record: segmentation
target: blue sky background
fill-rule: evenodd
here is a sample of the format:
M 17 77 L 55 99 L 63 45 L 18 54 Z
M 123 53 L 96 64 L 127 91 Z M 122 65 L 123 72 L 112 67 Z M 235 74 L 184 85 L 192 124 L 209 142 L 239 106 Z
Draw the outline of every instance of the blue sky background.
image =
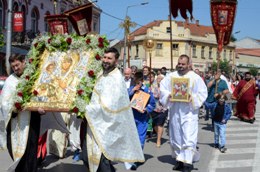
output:
M 110 39 L 122 39 L 124 33 L 123 29 L 119 28 L 119 24 L 123 21 L 119 20 L 125 18 L 127 6 L 139 4 L 143 2 L 149 2 L 149 4 L 142 6 L 137 6 L 128 8 L 128 14 L 131 18 L 131 20 L 141 25 L 144 25 L 152 21 L 157 20 L 167 20 L 169 13 L 169 9 L 168 0 L 98 0 L 97 4 L 104 12 L 101 16 L 101 34 L 105 34 Z M 233 30 L 233 33 L 240 32 L 234 35 L 238 40 L 247 37 L 251 37 L 260 40 L 260 0 L 238 0 L 238 4 L 237 13 Z M 195 19 L 199 21 L 201 25 L 211 26 L 210 7 L 210 0 L 193 0 L 193 14 Z M 176 20 L 179 21 L 183 21 L 182 17 L 177 17 Z M 107 13 L 118 18 L 120 19 L 116 19 L 104 13 Z M 137 26 L 137 27 L 130 30 L 132 31 L 136 29 L 141 26 Z

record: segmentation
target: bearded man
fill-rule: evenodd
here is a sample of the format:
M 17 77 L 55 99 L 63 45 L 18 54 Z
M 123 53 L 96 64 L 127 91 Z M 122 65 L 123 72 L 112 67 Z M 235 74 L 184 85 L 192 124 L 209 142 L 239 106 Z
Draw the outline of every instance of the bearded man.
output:
M 256 97 L 258 93 L 258 92 L 255 80 L 252 79 L 251 74 L 250 72 L 246 72 L 245 75 L 245 79 L 240 81 L 235 89 L 233 93 L 233 99 L 237 100 L 236 110 L 237 108 L 237 110 L 235 115 L 243 121 L 248 122 L 253 124 L 255 120 L 255 113 Z
M 177 71 L 173 72 L 168 75 L 161 81 L 160 86 L 160 101 L 165 107 L 169 107 L 170 116 L 169 127 L 169 132 L 170 140 L 172 151 L 172 155 L 176 160 L 176 164 L 173 168 L 173 170 L 181 170 L 184 172 L 190 172 L 193 167 L 193 162 L 198 161 L 199 159 L 199 153 L 196 148 L 198 131 L 198 116 L 200 107 L 202 106 L 207 97 L 207 88 L 204 82 L 201 77 L 194 72 L 190 70 L 191 60 L 187 55 L 181 55 L 178 60 Z M 172 79 L 180 79 L 180 80 L 184 79 L 188 80 L 189 84 L 187 92 L 189 94 L 189 98 L 188 102 L 176 101 L 172 101 L 171 98 L 173 88 Z
M 90 104 L 86 106 L 86 111 L 85 115 L 86 121 L 86 137 L 83 146 L 83 160 L 90 172 L 114 172 L 115 170 L 110 161 L 131 162 L 144 162 L 144 157 L 135 124 L 132 110 L 130 106 L 130 102 L 124 78 L 120 71 L 116 67 L 118 61 L 119 55 L 118 51 L 114 48 L 107 49 L 102 60 L 103 74 L 99 76 L 95 85 L 91 99 Z

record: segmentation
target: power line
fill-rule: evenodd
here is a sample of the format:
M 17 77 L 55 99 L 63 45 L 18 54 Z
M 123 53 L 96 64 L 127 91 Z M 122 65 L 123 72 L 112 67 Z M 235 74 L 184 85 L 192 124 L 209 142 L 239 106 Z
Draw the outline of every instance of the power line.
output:
M 106 11 L 102 11 L 102 13 L 104 13 L 106 15 L 118 20 L 123 21 L 125 20 L 120 18 L 119 18 L 110 14 L 105 12 Z
M 145 26 L 135 22 L 138 26 L 148 28 L 156 32 L 162 33 L 163 34 L 167 34 L 168 36 L 169 33 L 154 29 L 155 28 Z M 104 13 L 106 15 L 118 20 L 123 21 L 125 20 L 118 17 L 112 15 L 104 11 L 101 12 Z M 174 36 L 178 36 L 179 37 L 177 34 L 171 34 Z M 180 38 L 189 38 L 187 37 L 183 37 L 183 36 Z

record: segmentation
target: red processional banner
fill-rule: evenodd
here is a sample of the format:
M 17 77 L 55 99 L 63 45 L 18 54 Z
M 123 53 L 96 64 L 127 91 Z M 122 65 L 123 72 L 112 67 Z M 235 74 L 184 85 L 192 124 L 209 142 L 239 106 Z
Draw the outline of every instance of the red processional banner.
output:
M 49 32 L 53 35 L 58 34 L 64 34 L 68 33 L 68 21 L 67 16 L 63 15 L 48 15 L 46 16 L 45 17 L 46 21 L 47 20 L 49 28 Z
M 237 4 L 237 0 L 211 0 L 211 16 L 213 27 L 215 32 L 218 45 L 218 52 L 221 52 L 223 48 L 223 46 L 229 44 L 232 32 L 235 19 L 236 10 Z
M 14 12 L 13 19 L 13 32 L 23 32 L 24 29 L 23 25 L 24 23 L 24 19 L 23 12 Z
M 68 18 L 72 24 L 72 25 L 74 29 L 77 33 L 77 34 L 81 36 L 85 35 L 90 32 L 91 32 L 92 16 L 92 9 L 93 7 L 91 3 L 88 3 L 88 4 L 78 7 L 68 11 L 65 11 L 64 14 L 68 16 Z

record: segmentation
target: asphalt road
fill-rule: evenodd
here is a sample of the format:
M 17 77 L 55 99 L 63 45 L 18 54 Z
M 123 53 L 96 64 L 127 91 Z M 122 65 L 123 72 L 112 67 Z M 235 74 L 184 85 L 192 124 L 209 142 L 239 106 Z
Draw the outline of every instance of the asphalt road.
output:
M 260 115 L 260 106 L 258 101 L 256 112 L 256 122 L 253 124 L 242 122 L 233 116 L 227 125 L 227 153 L 222 153 L 213 147 L 213 133 L 211 130 L 211 121 L 204 121 L 203 115 L 200 115 L 199 126 L 199 134 L 198 145 L 201 156 L 200 161 L 194 164 L 194 171 L 201 172 L 260 172 L 260 127 L 259 123 Z M 156 147 L 156 138 L 148 139 L 146 142 L 144 150 L 146 161 L 144 164 L 138 167 L 137 172 L 168 172 L 173 171 L 172 167 L 175 162 L 172 158 L 167 132 L 165 132 L 162 142 L 162 146 L 159 148 Z M 42 167 L 39 168 L 38 172 L 86 172 L 86 169 L 82 162 L 73 163 L 72 160 L 73 153 L 68 149 L 66 158 L 62 159 L 57 159 L 52 155 L 48 155 Z M 0 172 L 5 172 L 8 167 L 12 162 L 7 152 L 8 151 L 0 151 Z M 113 163 L 118 172 L 125 172 L 127 171 L 122 163 Z

